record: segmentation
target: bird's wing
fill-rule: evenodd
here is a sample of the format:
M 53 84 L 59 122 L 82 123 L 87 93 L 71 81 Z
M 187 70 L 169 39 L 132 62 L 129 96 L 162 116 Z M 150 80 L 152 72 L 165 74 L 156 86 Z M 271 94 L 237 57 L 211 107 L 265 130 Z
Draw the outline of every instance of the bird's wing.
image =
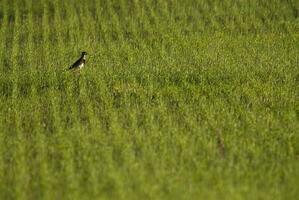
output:
M 76 62 L 69 67 L 69 70 L 75 68 L 79 66 L 81 62 L 81 59 L 78 59 Z

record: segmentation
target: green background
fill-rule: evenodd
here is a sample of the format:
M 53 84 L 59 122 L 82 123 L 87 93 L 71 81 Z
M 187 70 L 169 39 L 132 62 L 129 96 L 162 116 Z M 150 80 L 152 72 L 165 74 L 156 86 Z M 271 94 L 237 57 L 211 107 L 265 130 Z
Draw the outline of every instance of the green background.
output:
M 226 0 L 92 0 L 0 0 L 0 199 L 202 199 L 296 199 L 299 195 L 299 94 L 299 2 L 295 0 L 244 0 L 240 1 Z M 81 50 L 89 53 L 86 66 L 79 75 L 64 72 L 80 55 Z

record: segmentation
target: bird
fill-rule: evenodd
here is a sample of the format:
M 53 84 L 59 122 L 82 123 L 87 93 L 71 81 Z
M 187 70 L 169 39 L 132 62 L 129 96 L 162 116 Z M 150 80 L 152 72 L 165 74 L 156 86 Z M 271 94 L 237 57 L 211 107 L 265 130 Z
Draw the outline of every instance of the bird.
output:
M 82 52 L 81 53 L 81 57 L 73 64 L 66 70 L 71 71 L 69 70 L 73 71 L 80 71 L 85 65 L 87 53 L 84 51 Z

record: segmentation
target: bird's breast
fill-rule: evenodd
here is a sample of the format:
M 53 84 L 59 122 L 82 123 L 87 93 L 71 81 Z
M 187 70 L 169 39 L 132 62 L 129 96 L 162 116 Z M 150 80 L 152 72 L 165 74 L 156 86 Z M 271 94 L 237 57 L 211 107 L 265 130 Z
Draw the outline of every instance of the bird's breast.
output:
M 79 66 L 80 69 L 84 67 L 84 63 L 81 63 Z

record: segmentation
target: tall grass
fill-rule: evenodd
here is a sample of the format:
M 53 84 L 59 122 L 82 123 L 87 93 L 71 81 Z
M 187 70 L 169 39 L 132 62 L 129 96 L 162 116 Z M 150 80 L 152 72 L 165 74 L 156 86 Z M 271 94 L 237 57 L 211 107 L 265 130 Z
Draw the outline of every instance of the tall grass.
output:
M 0 199 L 7 199 L 296 199 L 299 194 L 297 188 L 299 176 L 298 166 L 299 142 L 298 104 L 299 6 L 298 1 L 247 1 L 143 0 L 102 0 L 66 1 L 53 0 L 1 0 L 0 8 Z M 80 54 L 83 50 L 89 53 L 86 66 L 79 75 L 63 72 Z

